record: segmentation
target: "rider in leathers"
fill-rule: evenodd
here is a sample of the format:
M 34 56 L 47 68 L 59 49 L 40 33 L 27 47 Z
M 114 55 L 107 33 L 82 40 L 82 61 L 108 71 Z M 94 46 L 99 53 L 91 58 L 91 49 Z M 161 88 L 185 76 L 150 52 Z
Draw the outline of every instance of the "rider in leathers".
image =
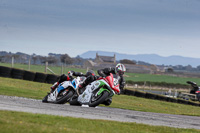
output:
M 73 77 L 71 76 L 86 76 L 86 80 L 81 84 L 80 84 L 77 89 L 79 94 L 80 93 L 84 91 L 83 88 L 84 88 L 90 83 L 98 79 L 99 77 L 100 76 L 96 76 L 94 72 L 90 70 L 91 71 L 88 71 L 85 75 L 79 72 L 70 71 L 68 72 L 68 76 L 64 74 L 60 76 L 59 80 L 51 87 L 52 91 L 61 83 L 66 80 L 69 81 L 73 80 Z M 106 77 L 110 75 L 110 73 L 114 74 L 114 77 L 118 79 L 119 84 L 120 92 L 123 93 L 123 89 L 125 84 L 125 81 L 123 75 L 126 70 L 125 66 L 123 64 L 119 63 L 118 63 L 115 68 L 106 68 L 98 70 L 98 74 L 102 77 Z M 103 104 L 108 105 L 110 105 L 112 101 L 112 98 L 108 98 L 110 99 L 106 99 Z
M 51 86 L 51 91 L 52 93 L 55 89 L 56 88 L 57 88 L 59 84 L 65 81 L 72 81 L 74 79 L 73 76 L 77 76 L 75 77 L 80 76 L 85 76 L 86 78 L 86 79 L 83 84 L 84 87 L 86 83 L 87 84 L 88 84 L 95 80 L 96 80 L 96 78 L 95 73 L 91 70 L 90 70 L 85 74 L 84 74 L 80 72 L 69 71 L 68 74 L 69 75 L 63 74 L 59 77 L 57 83 L 56 81 L 52 87 Z
M 123 75 L 126 70 L 125 66 L 123 64 L 119 63 L 118 63 L 115 68 L 107 68 L 101 69 L 97 71 L 100 76 L 102 77 L 106 77 L 110 75 L 110 73 L 114 74 L 114 77 L 117 77 L 119 83 L 120 93 L 123 93 L 123 89 L 125 85 L 125 81 Z M 109 105 L 110 105 L 112 101 L 112 98 L 108 99 L 102 104 Z

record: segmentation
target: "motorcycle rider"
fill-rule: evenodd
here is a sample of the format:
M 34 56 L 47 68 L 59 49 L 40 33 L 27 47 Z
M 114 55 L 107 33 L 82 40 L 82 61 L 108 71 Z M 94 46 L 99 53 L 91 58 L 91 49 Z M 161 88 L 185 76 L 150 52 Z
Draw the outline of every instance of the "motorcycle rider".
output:
M 110 73 L 111 73 L 118 77 L 119 83 L 120 87 L 119 85 L 120 89 L 120 92 L 123 92 L 123 89 L 125 85 L 125 81 L 123 75 L 126 70 L 125 66 L 123 64 L 119 63 L 118 63 L 115 68 L 110 68 L 112 67 L 108 68 L 101 69 L 97 71 L 100 76 L 102 77 L 106 77 L 110 75 Z
M 119 83 L 120 93 L 123 93 L 123 89 L 125 85 L 125 80 L 123 76 L 123 75 L 126 70 L 125 66 L 123 64 L 119 63 L 118 63 L 115 68 L 107 68 L 101 69 L 97 71 L 100 76 L 102 77 L 106 77 L 110 75 L 110 73 L 114 74 L 115 77 L 117 77 Z M 109 98 L 111 99 L 107 99 L 106 102 L 105 100 L 103 104 L 108 105 L 110 105 L 112 101 L 112 98 Z
M 110 73 L 114 74 L 115 77 L 117 77 L 119 84 L 120 92 L 123 93 L 123 89 L 125 84 L 125 79 L 124 81 L 123 75 L 126 70 L 125 66 L 123 64 L 119 63 L 118 63 L 115 68 L 107 68 L 101 69 L 97 71 L 99 75 L 102 77 L 106 77 L 110 75 Z M 87 77 L 85 81 L 81 84 L 79 85 L 77 90 L 79 91 L 83 91 L 82 88 L 83 88 L 89 84 L 90 83 L 98 79 L 100 77 L 95 75 L 94 75 L 90 75 L 92 76 Z M 112 101 L 112 98 L 108 99 L 105 100 L 103 104 L 108 105 L 110 105 Z
M 87 74 L 80 73 L 82 72 L 69 71 L 68 74 L 69 75 L 63 74 L 57 79 L 59 80 L 52 85 L 54 86 L 51 86 L 51 91 L 52 93 L 55 89 L 56 88 L 57 88 L 59 84 L 65 81 L 71 81 L 75 78 L 72 77 L 74 76 L 78 77 L 76 76 L 82 76 L 86 77 L 86 81 L 85 79 L 84 84 L 88 84 L 93 81 L 96 79 L 94 79 L 95 75 L 94 71 L 90 70 L 87 72 L 85 73 Z
M 194 82 L 190 81 L 187 81 L 188 84 L 191 84 L 192 88 L 190 92 L 191 94 L 195 94 L 197 90 L 198 91 L 199 90 L 200 92 L 200 89 L 198 85 Z
M 197 99 L 200 103 L 200 88 L 196 83 L 191 81 L 187 81 L 188 84 L 191 84 L 192 88 L 190 92 L 190 94 L 196 94 L 197 98 Z

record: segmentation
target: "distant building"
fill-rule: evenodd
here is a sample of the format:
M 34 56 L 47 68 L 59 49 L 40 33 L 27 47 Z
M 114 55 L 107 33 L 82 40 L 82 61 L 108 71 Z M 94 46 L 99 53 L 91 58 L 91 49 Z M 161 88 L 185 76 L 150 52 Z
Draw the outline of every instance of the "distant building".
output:
M 98 55 L 98 53 L 96 53 L 96 57 L 95 57 L 94 61 L 90 60 L 85 61 L 83 67 L 89 69 L 96 69 L 94 70 L 110 67 L 115 67 L 118 62 L 116 61 L 116 57 L 115 53 L 114 56 L 106 56 Z M 127 72 L 138 73 L 153 73 L 160 70 L 159 69 L 156 65 L 148 65 L 150 66 L 145 65 L 129 64 L 124 64 L 126 68 Z
M 94 61 L 95 63 L 99 63 L 99 64 L 107 62 L 108 63 L 116 63 L 116 57 L 115 53 L 114 56 L 101 56 L 97 54 L 99 53 L 96 53 L 96 57 Z
M 95 57 L 94 61 L 90 60 L 85 61 L 83 66 L 84 68 L 95 69 L 99 69 L 107 67 L 113 67 L 117 64 L 116 61 L 116 57 L 115 53 L 114 56 L 102 56 L 97 54 L 99 53 L 96 53 L 96 57 Z

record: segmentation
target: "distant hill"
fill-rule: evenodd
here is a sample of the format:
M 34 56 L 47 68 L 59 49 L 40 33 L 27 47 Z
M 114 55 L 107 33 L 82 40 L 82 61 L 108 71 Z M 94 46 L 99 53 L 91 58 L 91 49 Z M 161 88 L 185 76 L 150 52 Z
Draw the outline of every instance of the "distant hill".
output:
M 116 59 L 119 60 L 126 59 L 138 61 L 143 61 L 151 64 L 162 65 L 162 64 L 166 65 L 170 65 L 174 66 L 177 65 L 181 65 L 185 66 L 190 65 L 194 67 L 199 66 L 200 64 L 200 58 L 194 58 L 178 56 L 173 56 L 165 57 L 154 54 L 138 54 L 136 55 L 124 54 L 113 52 L 97 51 L 89 51 L 80 55 L 80 57 L 85 58 L 93 58 L 93 60 L 96 56 L 96 53 L 98 52 L 99 55 L 112 56 L 115 54 L 116 54 Z

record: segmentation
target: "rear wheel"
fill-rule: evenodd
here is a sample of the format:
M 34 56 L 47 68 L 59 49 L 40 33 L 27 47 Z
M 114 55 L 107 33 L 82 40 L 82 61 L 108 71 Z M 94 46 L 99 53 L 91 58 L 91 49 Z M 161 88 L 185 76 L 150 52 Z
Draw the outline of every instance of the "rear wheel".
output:
M 78 97 L 79 96 L 75 95 L 70 99 L 70 102 L 69 100 L 70 105 L 77 106 L 81 106 L 81 105 L 78 101 Z
M 64 90 L 58 94 L 56 101 L 53 103 L 60 104 L 64 104 L 70 100 L 70 99 L 74 94 L 74 90 L 69 89 L 71 90 L 68 91 Z
M 108 99 L 109 93 L 108 91 L 104 91 L 99 95 L 95 96 L 95 94 L 93 95 L 89 103 L 89 107 L 95 107 L 104 102 L 107 97 Z

